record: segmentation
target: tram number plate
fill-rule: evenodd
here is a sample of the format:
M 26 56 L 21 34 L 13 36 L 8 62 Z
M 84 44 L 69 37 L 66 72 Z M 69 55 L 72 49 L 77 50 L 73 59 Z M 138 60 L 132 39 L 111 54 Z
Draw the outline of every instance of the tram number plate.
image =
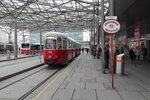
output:
M 48 53 L 52 53 L 52 51 L 48 51 Z

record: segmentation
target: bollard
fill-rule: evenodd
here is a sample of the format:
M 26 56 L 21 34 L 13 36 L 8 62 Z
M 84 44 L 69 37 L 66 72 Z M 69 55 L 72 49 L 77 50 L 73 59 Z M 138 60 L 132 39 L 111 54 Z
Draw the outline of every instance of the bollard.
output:
M 117 57 L 116 62 L 116 74 L 123 75 L 124 75 L 124 54 L 119 54 L 121 55 L 117 55 L 117 56 L 116 59 Z

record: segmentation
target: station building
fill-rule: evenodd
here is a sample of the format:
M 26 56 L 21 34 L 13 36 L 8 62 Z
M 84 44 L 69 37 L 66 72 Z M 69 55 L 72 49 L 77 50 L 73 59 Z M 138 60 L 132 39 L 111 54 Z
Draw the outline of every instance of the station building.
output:
M 147 0 L 123 0 L 125 1 L 121 0 L 120 2 L 125 2 L 123 3 L 119 3 L 119 0 L 115 0 L 116 5 L 115 8 L 116 15 L 119 16 L 118 19 L 118 20 L 121 24 L 121 30 L 116 36 L 116 45 L 119 47 L 124 47 L 128 49 L 133 48 L 135 51 L 139 46 L 140 50 L 141 50 L 144 45 L 147 49 L 148 55 L 147 55 L 150 60 L 150 12 L 150 8 L 149 4 Z M 124 7 L 124 9 L 121 8 Z

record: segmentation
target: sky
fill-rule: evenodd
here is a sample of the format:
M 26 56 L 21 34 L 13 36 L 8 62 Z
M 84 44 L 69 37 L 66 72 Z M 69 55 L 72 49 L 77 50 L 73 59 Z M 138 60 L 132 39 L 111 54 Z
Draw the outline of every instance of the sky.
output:
M 84 30 L 83 33 L 83 41 L 90 41 L 90 31 L 86 30 Z

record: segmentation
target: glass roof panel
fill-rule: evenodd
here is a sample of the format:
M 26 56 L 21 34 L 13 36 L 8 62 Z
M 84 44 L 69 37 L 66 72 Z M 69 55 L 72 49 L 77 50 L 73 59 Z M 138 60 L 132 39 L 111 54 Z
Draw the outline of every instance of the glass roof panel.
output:
M 23 26 L 27 28 L 28 30 L 39 29 L 41 29 L 37 27 L 42 27 L 43 25 L 45 30 L 47 25 L 48 26 L 52 26 L 57 27 L 57 25 L 58 25 L 64 29 L 66 29 L 79 28 L 76 26 L 80 26 L 80 29 L 85 28 L 91 28 L 88 26 L 92 24 L 93 16 L 94 15 L 97 16 L 95 17 L 101 16 L 96 14 L 98 11 L 96 11 L 98 8 L 100 12 L 101 7 L 99 6 L 101 2 L 101 0 L 2 0 L 0 2 L 0 24 L 3 26 L 10 26 L 14 27 L 13 24 L 15 19 L 19 20 L 18 21 L 18 27 L 19 29 L 23 29 Z M 106 14 L 109 6 L 108 0 L 105 0 L 105 12 Z M 95 11 L 95 15 L 94 13 L 93 15 L 94 10 L 93 11 L 93 6 L 95 6 Z M 99 5 L 98 6 L 98 1 L 99 1 Z M 49 27 L 47 27 L 47 28 L 51 28 Z

